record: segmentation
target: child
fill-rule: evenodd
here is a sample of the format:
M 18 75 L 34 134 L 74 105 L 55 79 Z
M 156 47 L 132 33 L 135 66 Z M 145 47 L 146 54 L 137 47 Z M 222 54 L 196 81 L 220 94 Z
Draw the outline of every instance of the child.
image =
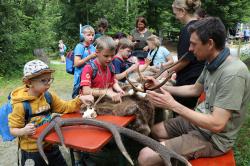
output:
M 74 110 L 79 110 L 82 104 L 88 105 L 86 104 L 93 101 L 93 96 L 89 95 L 79 97 L 69 101 L 64 101 L 59 98 L 55 93 L 49 92 L 51 96 L 51 105 L 47 103 L 44 93 L 49 89 L 51 84 L 53 81 L 52 72 L 53 74 L 54 70 L 50 69 L 45 63 L 39 60 L 34 60 L 25 64 L 24 69 L 24 74 L 23 81 L 25 85 L 14 90 L 11 95 L 11 99 L 13 110 L 13 112 L 9 114 L 9 122 L 10 130 L 11 134 L 20 138 L 19 143 L 21 151 L 21 165 L 23 166 L 29 162 L 31 162 L 37 166 L 42 166 L 46 165 L 45 161 L 43 160 L 38 151 L 36 140 L 29 137 L 31 135 L 35 134 L 36 130 L 36 127 L 41 125 L 51 119 L 51 111 L 59 113 L 68 113 L 76 111 Z M 48 143 L 44 143 L 45 152 L 48 158 L 50 165 L 59 165 L 57 166 L 67 165 L 57 145 L 53 145 Z M 31 117 L 30 121 L 25 124 L 25 111 L 23 107 L 23 101 L 28 101 L 30 105 L 32 112 L 33 117 Z M 34 115 L 39 113 L 41 115 L 34 116 Z
M 114 101 L 121 101 L 121 97 L 124 92 L 118 84 L 118 82 L 115 78 L 114 72 L 114 68 L 111 62 L 113 57 L 115 53 L 116 47 L 115 41 L 110 37 L 104 36 L 102 36 L 96 40 L 96 54 L 97 58 L 93 61 L 86 65 L 83 69 L 81 76 L 81 81 L 82 93 L 85 94 L 92 94 L 93 96 L 97 96 L 106 95 Z M 94 74 L 93 65 L 97 67 L 97 72 L 94 78 L 93 77 Z
M 64 56 L 66 49 L 66 47 L 62 40 L 59 40 L 59 44 L 58 45 L 59 49 L 59 53 L 61 60 L 62 63 L 65 63 L 65 56 Z
M 82 70 L 86 63 L 93 58 L 95 58 L 96 57 L 95 52 L 95 48 L 92 44 L 94 40 L 94 36 L 95 32 L 93 28 L 89 25 L 86 25 L 82 27 L 83 42 L 77 44 L 74 50 L 74 64 L 75 68 L 74 73 L 73 93 L 72 96 L 73 98 L 77 96 L 79 93 L 80 78 Z
M 153 68 L 158 69 L 163 65 L 163 67 L 165 67 L 173 63 L 174 62 L 172 57 L 170 56 L 170 52 L 164 47 L 160 45 L 160 41 L 158 37 L 154 35 L 152 35 L 147 38 L 147 43 L 150 51 L 149 52 L 144 65 L 140 67 L 140 70 L 143 71 L 149 66 L 153 66 Z
M 112 62 L 115 68 L 115 78 L 120 81 L 123 82 L 125 82 L 126 78 L 125 80 L 126 75 L 136 70 L 137 69 L 139 64 L 138 63 L 131 65 L 131 62 L 130 64 L 126 61 L 131 53 L 133 48 L 133 44 L 130 40 L 126 38 L 121 38 L 118 44 L 118 46 L 117 53 L 113 59 Z

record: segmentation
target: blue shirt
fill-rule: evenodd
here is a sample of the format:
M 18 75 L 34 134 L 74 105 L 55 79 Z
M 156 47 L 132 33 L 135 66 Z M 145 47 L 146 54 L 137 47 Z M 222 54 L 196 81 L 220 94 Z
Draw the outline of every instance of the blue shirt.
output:
M 170 54 L 170 53 L 165 47 L 161 46 L 160 46 L 158 50 L 158 52 L 156 47 L 153 51 L 151 51 L 149 52 L 147 58 L 147 59 L 152 60 L 155 53 L 157 51 L 157 52 L 154 59 L 153 62 L 153 66 L 160 67 L 162 63 L 166 63 L 167 62 L 166 59 Z
M 244 36 L 246 37 L 250 37 L 250 30 L 249 29 L 245 29 L 244 32 Z
M 129 68 L 129 64 L 125 61 L 119 57 L 115 56 L 112 61 L 112 63 L 115 68 L 115 74 L 119 74 L 125 71 Z M 118 80 L 124 82 L 127 80 L 124 78 L 120 80 Z
M 82 43 L 78 43 L 75 48 L 74 51 L 74 56 L 78 56 L 82 58 L 80 59 L 82 59 L 95 52 L 96 50 L 96 49 L 92 44 L 88 47 L 84 46 L 84 44 Z M 85 64 L 79 67 L 75 67 L 74 76 L 74 85 L 79 82 L 80 77 L 82 70 L 82 69 L 85 65 Z

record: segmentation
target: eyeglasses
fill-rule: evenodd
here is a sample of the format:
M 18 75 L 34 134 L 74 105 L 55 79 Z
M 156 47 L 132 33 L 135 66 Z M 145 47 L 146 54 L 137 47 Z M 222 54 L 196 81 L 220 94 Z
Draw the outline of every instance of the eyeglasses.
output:
M 42 79 L 33 79 L 31 80 L 36 80 L 45 85 L 51 84 L 53 82 L 54 78 L 47 78 L 49 79 L 44 78 Z

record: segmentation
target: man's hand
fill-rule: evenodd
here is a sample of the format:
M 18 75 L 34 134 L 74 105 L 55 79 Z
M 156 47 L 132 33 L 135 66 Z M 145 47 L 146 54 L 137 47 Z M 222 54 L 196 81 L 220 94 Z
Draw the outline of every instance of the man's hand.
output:
M 169 92 L 168 92 L 162 88 L 160 88 L 161 92 L 162 93 L 158 93 L 153 91 L 149 91 L 147 92 L 147 96 L 149 99 L 155 106 L 163 108 L 172 110 L 171 107 L 172 109 L 176 101 L 174 99 Z
M 28 125 L 27 123 L 23 129 L 22 127 L 22 132 L 23 134 L 21 135 L 26 135 L 26 136 L 30 135 L 34 135 L 36 131 L 36 128 L 34 124 L 32 123 L 28 123 Z
M 159 84 L 159 81 L 153 77 L 151 76 L 145 76 L 144 78 L 146 82 L 145 86 L 146 88 L 150 88 L 155 86 Z
M 94 103 L 94 97 L 91 95 L 83 95 L 79 96 L 79 98 L 82 102 L 84 104 L 87 106 L 88 105 L 92 105 L 90 104 Z

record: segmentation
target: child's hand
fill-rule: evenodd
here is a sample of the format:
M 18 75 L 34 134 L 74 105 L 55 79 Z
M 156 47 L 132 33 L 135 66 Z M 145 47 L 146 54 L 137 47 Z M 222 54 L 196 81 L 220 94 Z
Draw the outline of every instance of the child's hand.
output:
M 79 95 L 79 99 L 83 102 L 82 103 L 86 105 L 90 105 L 90 104 L 94 103 L 94 97 L 91 95 L 81 95 L 80 97 Z
M 122 96 L 125 95 L 125 92 L 121 89 L 116 92 L 118 93 Z
M 147 47 L 146 45 L 143 49 L 143 51 L 147 52 L 149 49 L 148 45 Z
M 108 90 L 107 95 L 108 97 L 112 99 L 113 102 L 122 102 L 121 98 L 121 94 L 120 93 L 116 93 L 112 90 Z
M 89 55 L 91 58 L 91 59 L 96 58 L 96 53 L 91 53 L 93 54 Z
M 28 125 L 27 123 L 23 129 L 23 135 L 34 135 L 36 131 L 36 128 L 34 124 L 32 123 L 28 123 Z

